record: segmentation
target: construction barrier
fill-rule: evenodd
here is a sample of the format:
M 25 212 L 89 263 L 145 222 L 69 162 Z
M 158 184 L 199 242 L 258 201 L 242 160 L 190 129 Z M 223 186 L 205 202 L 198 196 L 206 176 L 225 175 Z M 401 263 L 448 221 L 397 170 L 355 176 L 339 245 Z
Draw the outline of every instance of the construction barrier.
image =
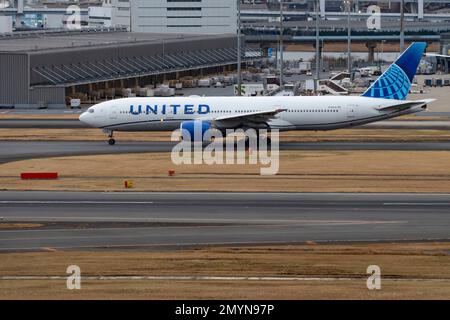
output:
M 58 173 L 56 172 L 24 172 L 26 173 L 21 173 L 21 179 L 24 180 L 43 179 L 47 180 L 54 179 L 58 179 Z

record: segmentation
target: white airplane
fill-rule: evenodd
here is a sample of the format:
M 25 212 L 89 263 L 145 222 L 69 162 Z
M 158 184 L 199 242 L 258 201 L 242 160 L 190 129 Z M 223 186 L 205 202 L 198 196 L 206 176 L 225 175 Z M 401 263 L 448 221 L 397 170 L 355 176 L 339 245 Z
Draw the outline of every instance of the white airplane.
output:
M 329 130 L 355 126 L 422 111 L 435 99 L 428 99 L 412 101 L 405 100 L 416 72 L 418 65 L 427 43 L 418 42 L 413 44 L 360 96 L 283 96 L 249 97 L 150 97 L 117 99 L 100 103 L 91 107 L 80 116 L 80 121 L 94 127 L 100 128 L 109 135 L 109 144 L 114 145 L 113 131 L 166 131 L 180 128 L 194 137 L 194 128 L 201 127 L 202 133 L 211 128 L 219 129 L 224 133 L 226 129 L 277 129 L 281 131 L 296 130 Z

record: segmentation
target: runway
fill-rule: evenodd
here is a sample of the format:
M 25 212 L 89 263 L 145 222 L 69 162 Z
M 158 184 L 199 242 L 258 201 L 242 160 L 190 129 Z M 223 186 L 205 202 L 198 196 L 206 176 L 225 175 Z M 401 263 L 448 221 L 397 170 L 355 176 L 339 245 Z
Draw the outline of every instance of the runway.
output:
M 25 128 L 48 129 L 62 129 L 85 128 L 90 128 L 81 122 L 77 119 L 0 119 L 0 128 Z
M 202 245 L 225 245 L 295 243 L 308 241 L 319 242 L 342 241 L 402 241 L 450 239 L 450 194 L 399 194 L 277 193 L 91 193 L 82 192 L 0 192 L 0 209 L 2 222 L 41 223 L 43 227 L 32 230 L 0 230 L 0 251 L 86 249 L 133 249 L 137 250 L 172 249 Z
M 81 122 L 77 119 L 35 119 L 31 118 L 29 119 L 0 119 L 0 128 L 26 128 L 49 129 L 58 129 L 89 128 L 89 127 Z M 385 121 L 380 121 L 363 125 L 357 128 L 364 129 L 419 129 L 450 130 L 450 121 L 442 120 L 437 121 L 421 120 L 389 120 Z
M 170 152 L 175 144 L 175 142 L 134 142 L 118 141 L 116 145 L 110 147 L 106 142 L 100 141 L 0 141 L 0 163 L 5 163 L 13 161 L 35 158 L 40 158 L 66 156 L 88 155 L 111 154 L 139 153 L 156 152 Z M 450 142 L 443 141 L 441 142 L 291 142 L 280 142 L 280 150 L 380 150 L 431 151 L 450 150 Z

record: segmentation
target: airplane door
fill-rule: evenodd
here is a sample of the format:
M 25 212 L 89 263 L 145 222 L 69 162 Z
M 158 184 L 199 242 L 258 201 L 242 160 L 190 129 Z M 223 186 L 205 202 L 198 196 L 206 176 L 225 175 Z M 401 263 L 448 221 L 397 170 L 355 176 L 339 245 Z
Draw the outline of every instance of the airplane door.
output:
M 348 120 L 352 120 L 357 118 L 358 106 L 359 105 L 352 104 L 347 106 L 347 118 Z

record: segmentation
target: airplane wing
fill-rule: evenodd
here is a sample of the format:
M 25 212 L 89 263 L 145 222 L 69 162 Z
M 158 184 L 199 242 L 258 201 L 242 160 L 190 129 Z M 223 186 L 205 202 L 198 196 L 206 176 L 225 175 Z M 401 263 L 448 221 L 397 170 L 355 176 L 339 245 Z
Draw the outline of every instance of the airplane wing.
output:
M 422 99 L 424 100 L 408 101 L 407 101 L 387 106 L 381 106 L 376 109 L 381 110 L 387 110 L 385 111 L 392 110 L 399 110 L 408 109 L 414 107 L 421 107 L 430 103 L 436 100 L 437 99 Z
M 276 109 L 245 113 L 240 114 L 238 113 L 230 115 L 225 115 L 217 117 L 214 121 L 218 124 L 224 124 L 227 122 L 233 122 L 237 121 L 244 122 L 249 122 L 258 123 L 267 122 L 275 117 L 279 113 L 287 110 L 288 109 L 278 108 Z

